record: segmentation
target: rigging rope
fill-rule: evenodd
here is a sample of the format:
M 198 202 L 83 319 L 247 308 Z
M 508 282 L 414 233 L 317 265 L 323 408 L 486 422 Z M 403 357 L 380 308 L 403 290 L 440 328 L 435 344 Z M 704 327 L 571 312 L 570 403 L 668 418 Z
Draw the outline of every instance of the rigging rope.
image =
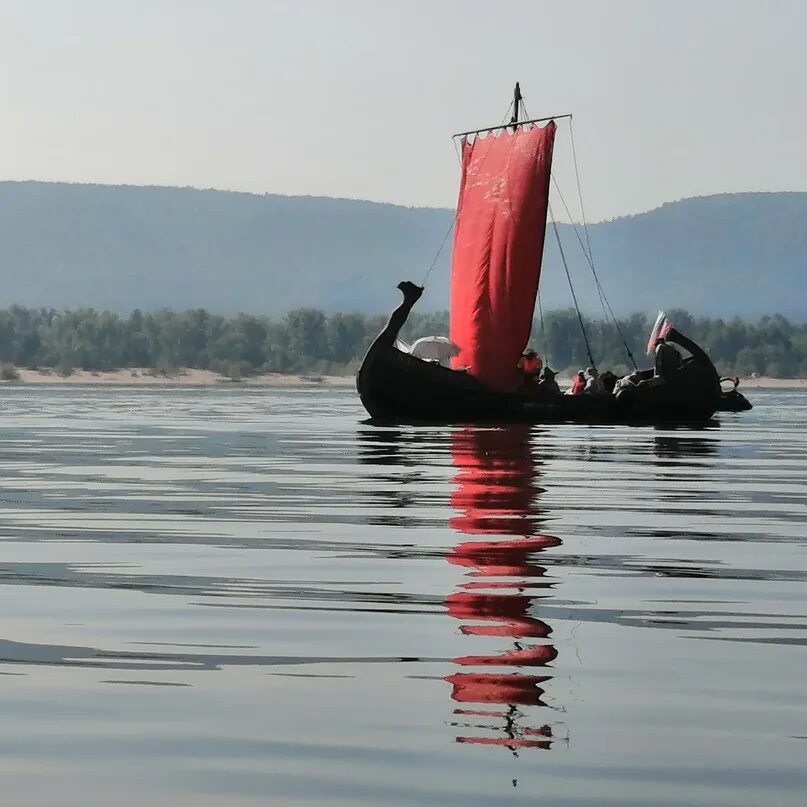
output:
M 541 298 L 539 289 L 536 296 L 539 311 L 541 338 L 541 343 L 544 349 L 545 366 L 549 366 L 550 362 L 549 361 L 548 344 L 546 338 L 546 332 Z
M 638 370 L 637 364 L 624 334 L 609 302 L 598 276 L 594 263 L 587 228 L 586 232 L 586 239 L 588 243 L 588 251 L 584 244 L 579 231 L 557 181 L 553 173 L 552 179 L 555 189 L 563 205 L 564 209 L 594 278 L 605 320 L 608 321 L 609 316 L 622 343 L 626 353 L 634 368 Z
M 579 244 L 589 266 L 593 269 L 593 262 L 580 236 L 578 228 L 574 221 L 568 205 L 557 181 L 553 173 L 551 177 L 555 190 L 562 203 L 570 224 L 577 238 Z M 600 285 L 595 273 L 595 280 L 604 318 L 607 321 L 609 317 L 606 307 L 606 300 L 604 291 Z
M 583 337 L 588 357 L 592 367 L 596 368 L 592 353 L 590 344 L 574 288 L 568 266 L 563 249 L 556 222 L 550 206 L 548 207 L 550 218 L 558 246 L 559 251 L 566 275 Z
M 627 355 L 635 370 L 639 370 L 637 364 L 623 332 L 613 311 L 598 277 L 594 263 L 593 254 L 584 206 L 581 182 L 573 128 L 573 118 L 569 117 L 569 124 L 570 137 L 575 174 L 582 221 L 588 250 L 586 254 L 601 300 L 610 312 L 615 328 L 622 342 Z
M 576 180 L 582 220 L 588 248 L 588 256 L 593 268 L 593 253 L 592 253 L 586 217 L 584 208 L 580 177 L 573 130 L 573 120 L 571 116 L 569 119 L 569 127 L 574 169 Z
M 637 365 L 626 339 L 613 312 L 595 269 L 584 207 L 579 169 L 573 131 L 573 117 L 569 116 L 569 126 L 572 154 L 582 220 L 587 248 L 583 244 L 573 217 L 553 173 L 551 177 L 579 243 L 593 274 L 605 321 L 609 320 L 609 313 L 627 354 L 634 368 L 638 370 Z M 564 258 L 564 267 L 574 296 L 571 280 Z M 522 105 L 525 115 L 530 116 L 522 98 Z M 553 218 L 552 222 L 557 237 L 558 235 L 556 224 Z M 562 248 L 558 237 L 559 248 L 563 258 Z M 577 309 L 577 302 L 575 297 L 575 306 Z M 589 348 L 589 358 L 591 353 Z
M 454 227 L 455 223 L 453 219 L 444 236 L 440 245 L 425 275 L 421 284 L 424 287 L 441 254 L 450 234 Z

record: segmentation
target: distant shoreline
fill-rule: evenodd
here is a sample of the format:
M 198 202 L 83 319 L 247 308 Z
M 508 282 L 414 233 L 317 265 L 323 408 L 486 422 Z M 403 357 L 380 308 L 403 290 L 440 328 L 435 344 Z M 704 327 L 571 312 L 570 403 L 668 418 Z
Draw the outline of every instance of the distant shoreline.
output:
M 275 387 L 309 386 L 314 387 L 344 387 L 354 384 L 353 377 L 310 374 L 283 374 L 271 373 L 235 380 L 212 371 L 195 369 L 180 369 L 174 374 L 161 374 L 146 368 L 129 368 L 106 372 L 81 370 L 75 370 L 64 377 L 51 369 L 35 370 L 18 368 L 19 379 L 2 382 L 8 384 L 98 385 L 111 386 L 158 386 Z
M 107 372 L 76 370 L 66 376 L 60 376 L 56 371 L 47 369 L 37 370 L 18 368 L 19 379 L 1 382 L 8 384 L 98 385 L 121 386 L 147 386 L 260 387 L 274 388 L 293 387 L 328 387 L 341 388 L 353 386 L 354 376 L 342 376 L 307 374 L 289 374 L 269 373 L 238 380 L 234 380 L 209 370 L 187 369 L 179 370 L 173 375 L 164 375 L 145 368 L 130 368 Z M 789 379 L 766 377 L 750 378 L 741 378 L 740 389 L 807 389 L 807 379 Z M 570 386 L 571 380 L 557 378 L 562 390 Z
M 741 391 L 745 389 L 807 389 L 807 379 L 799 378 L 785 378 L 759 377 L 757 378 L 741 378 L 739 388 Z

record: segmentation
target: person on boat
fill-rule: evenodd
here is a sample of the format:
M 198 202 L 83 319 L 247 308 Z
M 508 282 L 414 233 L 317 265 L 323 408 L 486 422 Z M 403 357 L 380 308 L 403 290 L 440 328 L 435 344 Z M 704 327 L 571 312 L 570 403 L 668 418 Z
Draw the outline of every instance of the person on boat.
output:
M 584 376 L 585 380 L 584 394 L 601 396 L 607 394 L 606 390 L 597 370 L 595 367 L 588 367 L 585 372 Z
M 605 391 L 610 394 L 613 394 L 618 380 L 616 375 L 612 371 L 608 370 L 600 376 Z
M 542 366 L 542 361 L 534 349 L 528 349 L 522 355 L 517 365 L 525 384 L 534 384 L 538 382 Z
M 541 372 L 540 380 L 538 384 L 539 390 L 544 393 L 554 395 L 560 395 L 561 391 L 556 379 L 557 373 L 552 370 L 546 365 Z
M 637 370 L 636 371 L 618 379 L 615 385 L 614 394 L 618 393 L 623 389 L 637 386 L 641 383 L 653 377 L 654 370 L 650 369 L 641 371 Z
M 586 381 L 583 371 L 579 371 L 574 377 L 572 381 L 572 385 L 567 394 L 576 395 L 581 395 L 585 391 Z
M 681 367 L 682 361 L 681 355 L 674 345 L 665 339 L 661 337 L 657 342 L 655 349 L 654 364 L 654 376 L 658 378 L 665 379 L 673 372 Z
M 650 371 L 639 374 L 639 379 L 636 383 L 638 387 L 646 386 L 657 386 L 666 382 L 672 373 L 679 369 L 683 362 L 681 354 L 668 338 L 658 338 L 654 350 L 654 364 L 651 376 Z

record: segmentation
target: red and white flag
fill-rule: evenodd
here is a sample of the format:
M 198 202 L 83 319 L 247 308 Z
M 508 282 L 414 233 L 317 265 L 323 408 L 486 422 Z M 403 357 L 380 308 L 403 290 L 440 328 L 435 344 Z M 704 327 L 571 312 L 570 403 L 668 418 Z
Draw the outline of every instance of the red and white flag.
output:
M 647 347 L 647 353 L 652 355 L 659 340 L 665 338 L 673 326 L 663 311 L 660 311 L 651 332 Z

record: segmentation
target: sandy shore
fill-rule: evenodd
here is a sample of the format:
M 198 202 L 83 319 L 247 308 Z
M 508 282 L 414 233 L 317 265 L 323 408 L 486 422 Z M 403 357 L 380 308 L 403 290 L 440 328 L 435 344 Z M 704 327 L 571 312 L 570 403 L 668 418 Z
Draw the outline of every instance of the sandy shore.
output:
M 96 372 L 77 370 L 67 376 L 60 376 L 55 371 L 43 370 L 33 370 L 18 368 L 19 380 L 4 383 L 45 384 L 84 384 L 142 386 L 258 386 L 275 387 L 308 386 L 335 387 L 352 385 L 354 381 L 353 377 L 305 375 L 266 374 L 235 382 L 228 378 L 211 371 L 193 369 L 181 370 L 175 375 L 163 375 L 153 374 L 147 369 L 134 368 L 105 372 Z
M 307 386 L 316 387 L 343 387 L 355 384 L 353 376 L 332 376 L 281 374 L 265 374 L 235 382 L 212 371 L 189 369 L 180 371 L 175 375 L 158 375 L 147 369 L 135 368 L 106 372 L 96 372 L 77 370 L 65 378 L 50 370 L 32 370 L 19 368 L 19 381 L 8 381 L 4 383 L 49 384 L 86 384 L 144 386 L 221 386 L 225 385 L 240 386 L 287 387 Z M 784 379 L 765 377 L 752 378 L 741 378 L 740 390 L 764 388 L 777 389 L 807 389 L 807 379 Z M 561 389 L 569 388 L 571 380 L 558 377 Z
M 741 378 L 739 388 L 742 392 L 743 389 L 770 388 L 777 389 L 807 389 L 807 379 L 789 379 L 765 377 L 759 377 L 757 378 Z

